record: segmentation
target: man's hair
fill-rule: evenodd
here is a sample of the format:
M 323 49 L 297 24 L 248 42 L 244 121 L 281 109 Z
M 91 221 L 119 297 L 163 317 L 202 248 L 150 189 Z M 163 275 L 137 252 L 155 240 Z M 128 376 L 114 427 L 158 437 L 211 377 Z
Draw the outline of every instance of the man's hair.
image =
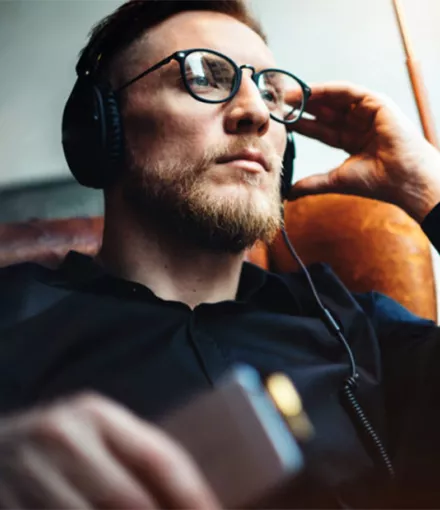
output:
M 266 37 L 259 22 L 254 18 L 247 5 L 247 0 L 130 0 L 94 26 L 90 34 L 89 42 L 82 51 L 80 55 L 80 68 L 88 68 L 98 78 L 109 81 L 112 74 L 112 64 L 116 57 L 138 40 L 143 37 L 146 31 L 172 16 L 181 12 L 199 10 L 220 12 L 228 15 L 243 23 L 256 32 L 267 43 Z

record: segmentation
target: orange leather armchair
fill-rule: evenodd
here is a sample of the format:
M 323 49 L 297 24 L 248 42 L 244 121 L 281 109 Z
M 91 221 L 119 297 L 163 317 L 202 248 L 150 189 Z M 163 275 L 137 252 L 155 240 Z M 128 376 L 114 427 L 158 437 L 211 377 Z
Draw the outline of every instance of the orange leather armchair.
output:
M 313 197 L 306 197 L 285 205 L 285 225 L 289 236 L 298 253 L 307 265 L 318 261 L 329 263 L 350 290 L 359 292 L 377 290 L 392 297 L 418 315 L 436 320 L 436 296 L 432 263 L 429 242 L 418 225 L 402 211 L 396 207 L 371 200 L 349 196 L 328 195 Z M 33 261 L 52 266 L 57 265 L 67 252 L 72 249 L 91 255 L 95 254 L 99 247 L 103 225 L 102 218 L 74 218 L 61 220 L 41 221 L 0 225 L 0 267 L 24 261 Z M 270 247 L 260 243 L 247 253 L 248 260 L 261 266 L 276 271 L 291 271 L 297 269 L 280 235 Z

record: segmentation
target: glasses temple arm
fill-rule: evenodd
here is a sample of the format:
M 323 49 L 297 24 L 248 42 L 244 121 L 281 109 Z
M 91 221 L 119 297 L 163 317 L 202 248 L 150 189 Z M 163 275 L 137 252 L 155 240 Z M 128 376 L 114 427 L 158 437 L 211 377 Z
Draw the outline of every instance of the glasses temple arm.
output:
M 174 55 L 173 55 L 164 59 L 145 71 L 138 75 L 133 78 L 115 90 L 114 89 L 114 94 L 119 94 L 120 92 L 128 87 L 140 79 L 154 71 L 171 61 L 174 57 Z

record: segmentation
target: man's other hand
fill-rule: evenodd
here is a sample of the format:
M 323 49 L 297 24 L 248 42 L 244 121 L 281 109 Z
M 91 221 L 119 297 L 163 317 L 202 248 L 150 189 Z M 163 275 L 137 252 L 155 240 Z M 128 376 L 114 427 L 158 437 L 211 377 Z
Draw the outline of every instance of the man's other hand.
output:
M 304 117 L 292 126 L 292 130 L 336 148 L 342 149 L 350 155 L 341 166 L 328 172 L 311 176 L 300 180 L 291 189 L 291 199 L 310 194 L 333 193 L 350 194 L 372 198 L 395 204 L 402 208 L 420 223 L 426 215 L 440 200 L 440 154 L 432 145 L 428 143 L 419 130 L 390 99 L 384 96 L 345 82 L 331 82 L 312 85 L 312 94 L 306 107 L 306 112 L 315 118 Z
M 97 395 L 83 395 L 44 409 L 39 409 L 0 420 L 0 507 L 5 508 L 104 508 L 108 509 L 141 508 L 181 508 L 210 509 L 219 507 L 216 500 L 192 461 L 180 447 L 160 431 L 137 418 L 125 409 Z

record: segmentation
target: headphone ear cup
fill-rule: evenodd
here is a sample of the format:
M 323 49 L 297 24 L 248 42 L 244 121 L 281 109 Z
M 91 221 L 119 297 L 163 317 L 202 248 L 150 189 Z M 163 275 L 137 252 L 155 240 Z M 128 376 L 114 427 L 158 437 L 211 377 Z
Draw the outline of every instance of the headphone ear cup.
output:
M 296 150 L 293 135 L 290 131 L 287 135 L 287 143 L 283 159 L 283 171 L 281 183 L 281 196 L 282 200 L 287 199 L 292 183 L 294 175 L 294 162 L 296 155 Z
M 109 161 L 110 172 L 113 172 L 112 180 L 117 177 L 117 172 L 121 171 L 124 157 L 124 140 L 122 126 L 122 121 L 118 102 L 113 91 L 109 90 L 103 95 L 104 106 L 106 118 L 107 130 L 107 145 L 106 150 Z
M 69 168 L 78 182 L 85 186 L 99 189 L 108 187 L 116 178 L 122 168 L 124 156 L 124 143 L 121 118 L 118 104 L 115 96 L 109 87 L 94 84 L 90 79 L 84 77 L 78 79 L 68 100 L 63 114 L 62 133 L 62 139 L 64 152 Z

